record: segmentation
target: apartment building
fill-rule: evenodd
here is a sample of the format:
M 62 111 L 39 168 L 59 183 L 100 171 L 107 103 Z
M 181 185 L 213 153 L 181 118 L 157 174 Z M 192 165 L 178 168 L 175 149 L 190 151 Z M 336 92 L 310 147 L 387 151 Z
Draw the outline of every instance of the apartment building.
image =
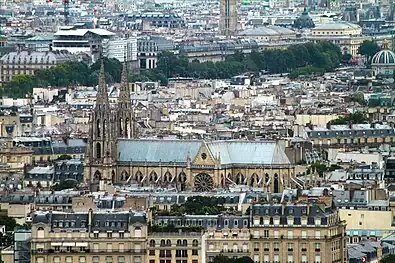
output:
M 387 124 L 354 124 L 350 123 L 346 125 L 332 125 L 329 123 L 325 126 L 316 126 L 310 125 L 303 128 L 301 134 L 299 127 L 296 127 L 296 133 L 309 140 L 310 140 L 314 147 L 331 148 L 340 148 L 359 149 L 364 146 L 375 147 L 385 143 L 389 144 L 395 142 L 395 136 L 394 128 Z
M 251 236 L 250 244 L 251 248 L 251 258 L 256 262 L 309 262 L 320 263 L 347 262 L 345 232 L 345 223 L 340 220 L 338 212 L 332 208 L 328 207 L 323 204 L 292 204 L 288 205 L 280 204 L 273 205 L 269 204 L 259 204 L 252 207 L 252 220 L 250 228 Z
M 35 52 L 25 51 L 15 52 L 11 52 L 3 56 L 0 60 L 0 83 L 6 83 L 10 81 L 17 75 L 34 75 L 35 71 L 41 69 L 47 69 L 66 62 L 75 60 L 77 58 L 68 52 L 63 50 L 64 51 L 48 52 Z
M 250 209 L 245 215 L 239 212 L 216 215 L 169 215 L 153 214 L 149 224 L 144 212 L 123 211 L 108 210 L 69 213 L 63 212 L 37 212 L 33 215 L 32 240 L 32 262 L 82 262 L 98 262 L 177 263 L 200 263 L 211 262 L 220 254 L 232 257 L 248 256 L 255 262 L 310 262 L 319 263 L 346 262 L 345 224 L 339 218 L 338 212 L 333 208 L 320 203 L 312 204 L 294 203 L 280 204 L 252 204 Z
M 31 246 L 31 262 L 44 263 L 50 262 L 58 263 L 62 262 L 71 263 L 83 263 L 87 262 L 98 263 L 110 263 L 114 262 L 123 263 L 141 263 L 146 261 L 147 220 L 144 213 L 137 213 L 129 211 L 125 212 L 94 212 L 90 210 L 87 212 L 73 213 L 57 212 L 37 212 L 33 215 L 33 219 Z

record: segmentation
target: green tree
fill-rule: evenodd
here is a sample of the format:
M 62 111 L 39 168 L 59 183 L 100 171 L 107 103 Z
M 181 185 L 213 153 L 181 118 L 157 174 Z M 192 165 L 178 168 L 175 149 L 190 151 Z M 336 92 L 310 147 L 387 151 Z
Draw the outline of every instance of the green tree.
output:
M 6 231 L 13 231 L 17 224 L 15 219 L 6 215 L 0 214 L 0 225 L 5 225 Z
M 76 187 L 77 186 L 77 182 L 74 180 L 64 180 L 59 183 L 56 183 L 56 184 L 52 186 L 52 190 L 59 191 L 66 189 L 71 189 Z
M 352 55 L 348 53 L 344 53 L 346 54 L 343 54 L 341 60 L 346 61 L 350 61 L 352 59 Z
M 356 113 L 352 113 L 345 117 L 340 117 L 329 122 L 334 125 L 342 125 L 347 124 L 350 122 L 352 122 L 354 124 L 360 124 L 364 123 L 368 121 L 368 119 L 364 113 L 360 112 L 354 112 Z
M 371 62 L 371 60 L 375 54 L 379 51 L 380 51 L 380 48 L 376 42 L 372 40 L 364 40 L 362 44 L 359 46 L 358 50 L 358 54 L 359 54 L 365 57 L 367 63 L 368 63 L 369 66 Z
M 213 263 L 254 263 L 254 262 L 250 257 L 246 256 L 241 257 L 237 258 L 230 258 L 227 256 L 221 254 L 216 256 L 215 256 L 213 260 Z
M 72 158 L 72 156 L 67 154 L 63 154 L 61 155 L 56 159 L 57 161 L 66 160 L 71 160 Z
M 394 263 L 395 261 L 395 255 L 393 254 L 388 254 L 384 256 L 380 259 L 380 263 Z

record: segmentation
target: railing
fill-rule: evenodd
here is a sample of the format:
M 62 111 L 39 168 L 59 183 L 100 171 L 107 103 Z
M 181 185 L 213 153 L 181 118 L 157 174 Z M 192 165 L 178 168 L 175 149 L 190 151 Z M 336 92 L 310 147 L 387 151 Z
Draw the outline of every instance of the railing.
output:
M 267 240 L 278 239 L 297 240 L 325 240 L 340 237 L 342 237 L 342 235 L 328 236 L 327 235 L 321 236 L 296 236 L 290 237 L 282 235 L 276 236 L 267 236 L 269 237 L 261 236 L 257 236 L 251 235 L 251 238 L 254 239 L 262 239 Z
M 139 255 L 146 254 L 146 249 L 122 249 L 124 250 L 116 249 L 101 249 L 97 250 L 93 249 L 77 250 L 70 249 L 72 250 L 59 250 L 49 249 L 47 250 L 31 250 L 32 255 L 33 254 L 74 254 L 79 253 L 83 254 L 86 253 L 103 254 L 118 253 L 116 254 L 123 253 L 134 254 Z

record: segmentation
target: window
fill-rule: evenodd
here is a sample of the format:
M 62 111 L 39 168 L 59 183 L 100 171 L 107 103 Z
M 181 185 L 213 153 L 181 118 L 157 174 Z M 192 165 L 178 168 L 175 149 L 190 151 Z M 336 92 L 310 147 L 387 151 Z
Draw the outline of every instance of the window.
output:
M 264 237 L 267 238 L 269 237 L 269 230 L 264 230 Z
M 112 238 L 112 232 L 107 232 L 107 238 L 110 239 Z
M 193 240 L 192 245 L 193 247 L 197 247 L 198 245 L 198 240 L 194 239 L 196 240 Z
M 81 257 L 79 257 L 79 263 L 85 263 L 86 262 L 86 258 L 83 256 Z
M 113 260 L 112 256 L 106 256 L 106 263 L 112 263 L 113 261 Z
M 303 239 L 307 238 L 307 231 L 302 231 L 301 234 L 302 238 L 305 238 Z
M 192 255 L 194 256 L 198 256 L 198 250 L 194 249 L 193 251 L 192 249 Z
M 289 230 L 287 234 L 288 234 L 288 238 L 291 239 L 293 238 L 293 231 L 291 230 Z
M 93 246 L 93 252 L 99 252 L 99 244 L 98 243 L 94 243 Z
M 95 232 L 94 234 L 94 238 L 97 239 L 99 238 L 99 233 Z
M 67 256 L 66 259 L 66 263 L 72 263 L 73 262 L 73 258 L 69 256 Z
M 122 239 L 124 238 L 124 232 L 119 232 L 119 238 Z
M 320 251 L 320 243 L 315 243 L 315 251 L 318 252 Z
M 119 252 L 124 252 L 124 244 L 123 243 L 119 243 Z
M 155 256 L 155 250 L 151 249 L 150 251 L 149 249 L 149 255 L 151 256 Z
M 293 251 L 293 243 L 288 243 L 288 251 Z
M 315 237 L 316 239 L 320 239 L 321 236 L 321 232 L 319 231 L 315 231 Z
M 125 260 L 124 256 L 118 256 L 118 263 L 124 263 L 125 261 Z

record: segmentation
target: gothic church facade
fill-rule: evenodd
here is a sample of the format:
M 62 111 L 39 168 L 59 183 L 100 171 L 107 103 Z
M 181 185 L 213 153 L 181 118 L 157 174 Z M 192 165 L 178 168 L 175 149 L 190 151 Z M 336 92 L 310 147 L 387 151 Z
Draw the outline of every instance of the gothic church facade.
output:
M 142 186 L 150 186 L 202 192 L 210 191 L 216 188 L 226 188 L 236 185 L 245 185 L 262 188 L 269 192 L 281 192 L 284 188 L 294 186 L 294 169 L 281 146 L 275 141 L 244 141 L 240 140 L 218 141 L 136 139 L 135 121 L 133 108 L 130 98 L 130 91 L 127 79 L 127 70 L 124 64 L 118 100 L 116 107 L 110 107 L 104 75 L 104 67 L 102 63 L 100 71 L 96 104 L 90 119 L 89 141 L 85 157 L 85 166 L 84 170 L 85 182 L 90 185 L 92 190 L 104 189 L 106 184 L 132 184 Z

